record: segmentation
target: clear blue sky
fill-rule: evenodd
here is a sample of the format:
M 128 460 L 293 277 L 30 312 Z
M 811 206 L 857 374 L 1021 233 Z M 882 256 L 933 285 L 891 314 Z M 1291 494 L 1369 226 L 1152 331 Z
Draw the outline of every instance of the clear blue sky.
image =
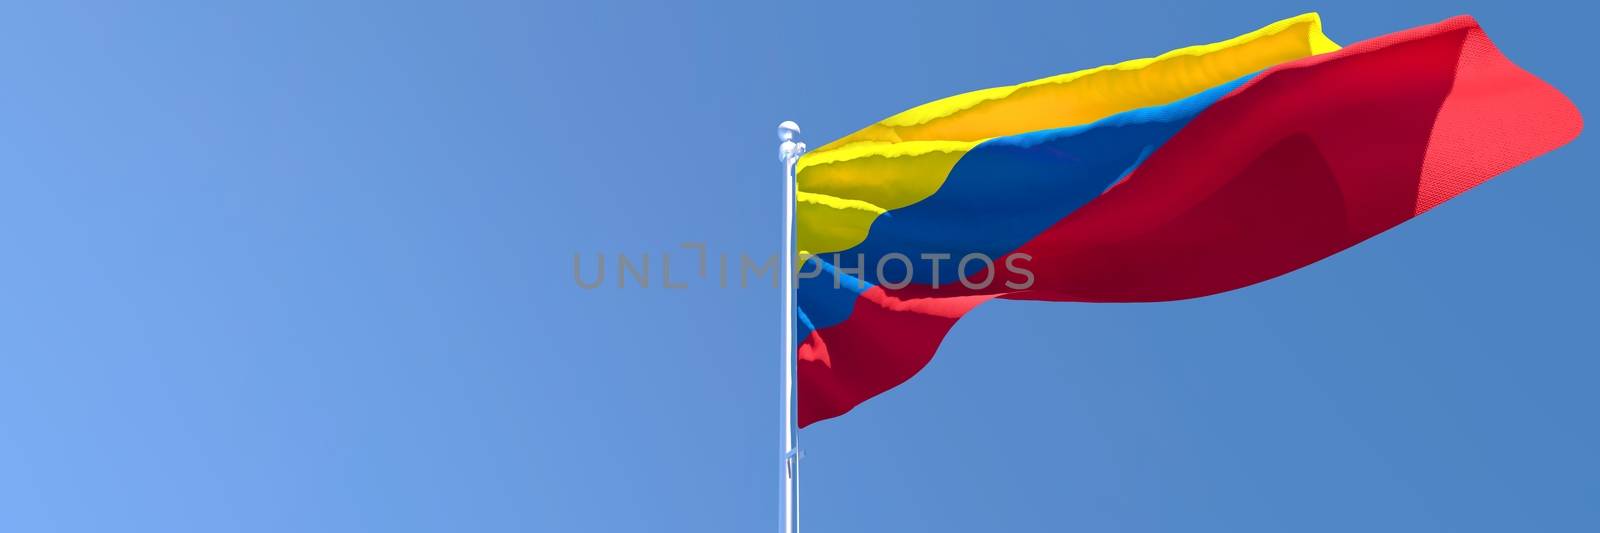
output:
M 775 250 L 781 191 L 773 126 L 797 119 L 813 146 L 926 100 L 1221 39 L 1302 11 L 1321 10 L 1333 38 L 1346 43 L 1464 13 L 1476 15 L 1509 56 L 1593 113 L 1600 95 L 1589 43 L 1596 8 L 1569 2 L 895 2 L 731 2 L 719 4 L 316 2 L 221 6 L 211 2 L 10 4 L 0 16 L 0 531 L 503 532 L 768 531 L 776 526 L 778 293 L 691 283 L 689 290 L 578 289 L 571 278 L 572 253 L 674 253 L 674 274 L 695 281 L 683 241 L 705 242 L 713 254 Z M 925 373 L 850 414 L 805 430 L 804 525 L 811 532 L 1123 531 L 1127 532 L 1600 531 L 1600 353 L 1594 337 L 1600 293 L 1595 134 L 1591 133 L 1404 226 L 1321 263 L 1256 287 L 1197 301 L 1142 306 L 993 302 L 961 321 Z

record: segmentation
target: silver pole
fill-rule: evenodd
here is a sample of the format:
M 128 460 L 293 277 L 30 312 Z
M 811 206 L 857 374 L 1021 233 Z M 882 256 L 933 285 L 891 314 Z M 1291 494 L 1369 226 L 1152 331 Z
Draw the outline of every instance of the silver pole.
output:
M 781 257 L 783 301 L 782 392 L 781 407 L 783 428 L 781 452 L 782 508 L 782 533 L 799 533 L 799 468 L 798 433 L 795 424 L 795 376 L 796 354 L 795 331 L 796 327 L 794 278 L 796 274 L 793 263 L 796 256 L 794 240 L 796 178 L 795 173 L 797 161 L 806 150 L 806 145 L 798 140 L 799 128 L 793 120 L 779 124 L 780 158 L 784 166 L 785 180 L 785 195 L 783 249 Z

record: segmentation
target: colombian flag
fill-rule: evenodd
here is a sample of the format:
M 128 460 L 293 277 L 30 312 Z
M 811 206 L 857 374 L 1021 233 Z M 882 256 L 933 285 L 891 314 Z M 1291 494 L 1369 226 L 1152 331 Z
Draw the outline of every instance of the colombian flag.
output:
M 1097 302 L 1148 302 L 1194 298 L 1236 289 L 1290 272 L 1372 237 L 1577 136 L 1582 126 L 1578 110 L 1561 93 L 1506 59 L 1472 18 L 1463 16 L 1341 47 L 1324 35 L 1318 15 L 1307 13 L 1225 41 L 1175 50 L 1165 54 L 942 99 L 902 112 L 802 156 L 797 165 L 797 247 L 803 258 L 798 286 L 798 410 L 801 426 L 837 416 L 910 378 L 929 362 L 947 331 L 964 313 L 991 299 Z

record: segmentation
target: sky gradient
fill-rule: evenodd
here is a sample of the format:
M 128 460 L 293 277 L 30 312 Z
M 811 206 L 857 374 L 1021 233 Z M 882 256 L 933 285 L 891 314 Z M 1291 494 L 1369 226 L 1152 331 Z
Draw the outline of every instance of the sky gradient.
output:
M 261 4 L 52 2 L 9 6 L 0 17 L 0 250 L 0 531 L 474 531 L 762 531 L 777 528 L 779 292 L 718 286 L 695 275 L 691 241 L 716 254 L 765 256 L 778 250 L 782 187 L 774 126 L 795 119 L 813 147 L 925 100 L 1219 40 L 1304 11 L 1321 11 L 1330 37 L 1345 44 L 1464 13 L 1473 14 L 1506 55 L 1589 111 L 1600 94 L 1586 37 L 1596 8 L 1555 2 L 1280 2 L 738 3 L 358 3 L 333 1 Z M 923 373 L 845 416 L 802 431 L 805 531 L 1572 532 L 1600 530 L 1599 348 L 1593 335 L 1600 265 L 1593 134 L 1572 142 L 1396 229 L 1286 277 L 1211 298 L 1155 305 L 991 302 L 961 320 Z M 651 255 L 653 277 L 667 252 L 684 290 L 576 286 L 572 254 Z

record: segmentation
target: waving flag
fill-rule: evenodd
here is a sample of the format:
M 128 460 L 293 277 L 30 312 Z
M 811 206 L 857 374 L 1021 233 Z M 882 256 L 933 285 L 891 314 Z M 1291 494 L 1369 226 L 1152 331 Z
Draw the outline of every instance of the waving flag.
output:
M 928 363 L 949 328 L 966 312 L 992 298 L 1092 302 L 1147 302 L 1192 298 L 1228 291 L 1278 276 L 1334 254 L 1430 209 L 1487 179 L 1572 140 L 1582 128 L 1579 112 L 1561 93 L 1505 59 L 1471 17 L 1459 17 L 1340 48 L 1323 35 L 1318 16 L 1308 13 L 1229 40 L 1016 85 L 973 92 L 917 106 L 802 156 L 797 167 L 797 247 L 804 258 L 798 292 L 798 425 L 834 417 L 905 381 Z

